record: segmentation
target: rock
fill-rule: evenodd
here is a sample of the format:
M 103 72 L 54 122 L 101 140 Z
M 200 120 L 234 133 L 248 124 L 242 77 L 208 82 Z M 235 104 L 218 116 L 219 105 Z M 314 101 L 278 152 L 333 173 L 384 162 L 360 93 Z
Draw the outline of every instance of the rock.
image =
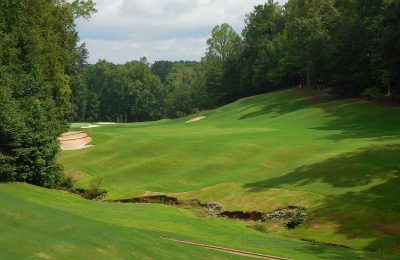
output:
M 219 202 L 213 201 L 211 201 L 207 203 L 206 206 L 207 209 L 213 212 L 218 211 L 218 212 L 223 210 L 223 206 L 218 203 Z

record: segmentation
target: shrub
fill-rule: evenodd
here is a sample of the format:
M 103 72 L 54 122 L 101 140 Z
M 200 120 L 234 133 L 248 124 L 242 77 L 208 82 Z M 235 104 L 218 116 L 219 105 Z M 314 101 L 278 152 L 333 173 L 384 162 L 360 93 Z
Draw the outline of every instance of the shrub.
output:
M 62 175 L 57 186 L 59 187 L 56 187 L 62 190 L 71 191 L 72 191 L 74 187 L 74 181 L 71 177 L 64 175 Z
M 369 87 L 371 88 L 367 88 L 362 92 L 361 96 L 370 100 L 374 100 L 378 99 L 382 96 L 379 91 L 379 89 L 374 87 Z
M 92 199 L 99 199 L 103 198 L 106 194 L 107 193 L 106 189 L 103 188 L 103 183 L 101 178 L 99 177 L 95 177 L 97 178 L 92 179 L 90 183 L 89 182 L 89 187 L 88 189 L 84 191 L 83 195 L 85 198 Z
M 306 211 L 304 209 L 298 208 L 295 212 L 290 220 L 286 225 L 287 228 L 289 229 L 293 229 L 295 228 L 304 222 L 305 220 L 306 215 Z

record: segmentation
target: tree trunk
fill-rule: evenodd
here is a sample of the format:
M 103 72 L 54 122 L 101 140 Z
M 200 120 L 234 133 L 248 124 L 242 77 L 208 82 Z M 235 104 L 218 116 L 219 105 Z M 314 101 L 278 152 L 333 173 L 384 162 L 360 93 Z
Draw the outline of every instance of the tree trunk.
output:
M 310 73 L 307 73 L 307 87 L 310 87 Z

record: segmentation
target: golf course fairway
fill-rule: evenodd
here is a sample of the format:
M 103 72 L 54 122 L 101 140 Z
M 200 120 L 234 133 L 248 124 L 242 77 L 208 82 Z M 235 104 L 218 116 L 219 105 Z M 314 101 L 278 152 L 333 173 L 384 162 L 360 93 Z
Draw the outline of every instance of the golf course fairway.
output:
M 397 259 L 400 255 L 400 109 L 354 99 L 335 99 L 331 97 L 321 97 L 309 90 L 289 89 L 243 99 L 220 108 L 179 119 L 140 123 L 105 125 L 84 130 L 93 138 L 93 146 L 86 149 L 60 152 L 58 160 L 68 175 L 75 179 L 77 187 L 86 188 L 95 177 L 101 179 L 108 195 L 100 201 L 91 201 L 65 191 L 49 190 L 21 183 L 0 184 L 0 258 L 9 259 L 29 258 L 42 259 L 242 259 L 240 256 L 161 239 L 166 237 L 294 259 L 343 259 L 370 258 Z M 195 209 L 161 204 L 115 203 L 110 201 L 157 194 L 163 194 L 183 200 L 216 201 L 228 211 L 256 211 L 265 213 L 291 206 L 304 208 L 307 213 L 304 223 L 290 230 L 280 221 L 261 222 L 243 221 L 206 216 L 197 213 Z M 71 130 L 81 130 L 82 124 L 72 124 Z M 191 123 L 185 122 L 196 117 L 203 117 Z

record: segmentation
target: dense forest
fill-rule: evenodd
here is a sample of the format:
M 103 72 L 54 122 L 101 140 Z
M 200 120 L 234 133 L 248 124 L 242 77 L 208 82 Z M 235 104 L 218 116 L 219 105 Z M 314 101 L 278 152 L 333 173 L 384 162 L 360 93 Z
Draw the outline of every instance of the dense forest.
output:
M 245 27 L 240 36 L 229 24 L 218 25 L 214 28 L 207 42 L 208 48 L 200 62 L 180 62 L 158 61 L 150 65 L 145 58 L 119 65 L 102 60 L 92 66 L 85 62 L 88 54 L 84 45 L 79 44 L 79 38 L 75 28 L 75 18 L 88 18 L 95 10 L 92 0 L 23 0 L 19 1 L 1 0 L 0 5 L 0 162 L 0 181 L 24 181 L 47 187 L 55 187 L 62 182 L 61 168 L 55 164 L 55 157 L 58 150 L 57 136 L 68 128 L 70 121 L 102 121 L 131 122 L 173 118 L 222 105 L 240 98 L 291 86 L 328 87 L 336 94 L 342 96 L 362 96 L 373 99 L 385 97 L 400 99 L 400 2 L 395 0 L 289 0 L 284 6 L 272 1 L 256 7 L 245 19 Z
M 125 122 L 153 120 L 168 117 L 177 117 L 228 103 L 240 98 L 292 86 L 306 86 L 318 89 L 323 87 L 332 89 L 332 94 L 340 96 L 365 97 L 371 99 L 387 97 L 399 100 L 400 80 L 400 1 L 365 0 L 290 0 L 283 6 L 271 0 L 266 4 L 257 6 L 245 19 L 246 25 L 241 35 L 237 34 L 230 25 L 224 24 L 216 26 L 207 42 L 208 48 L 201 62 L 180 62 L 158 61 L 151 65 L 147 63 L 145 58 L 122 65 L 116 65 L 103 61 L 85 67 L 86 88 L 76 100 L 77 114 L 75 120 L 84 121 L 94 121 L 105 120 Z

